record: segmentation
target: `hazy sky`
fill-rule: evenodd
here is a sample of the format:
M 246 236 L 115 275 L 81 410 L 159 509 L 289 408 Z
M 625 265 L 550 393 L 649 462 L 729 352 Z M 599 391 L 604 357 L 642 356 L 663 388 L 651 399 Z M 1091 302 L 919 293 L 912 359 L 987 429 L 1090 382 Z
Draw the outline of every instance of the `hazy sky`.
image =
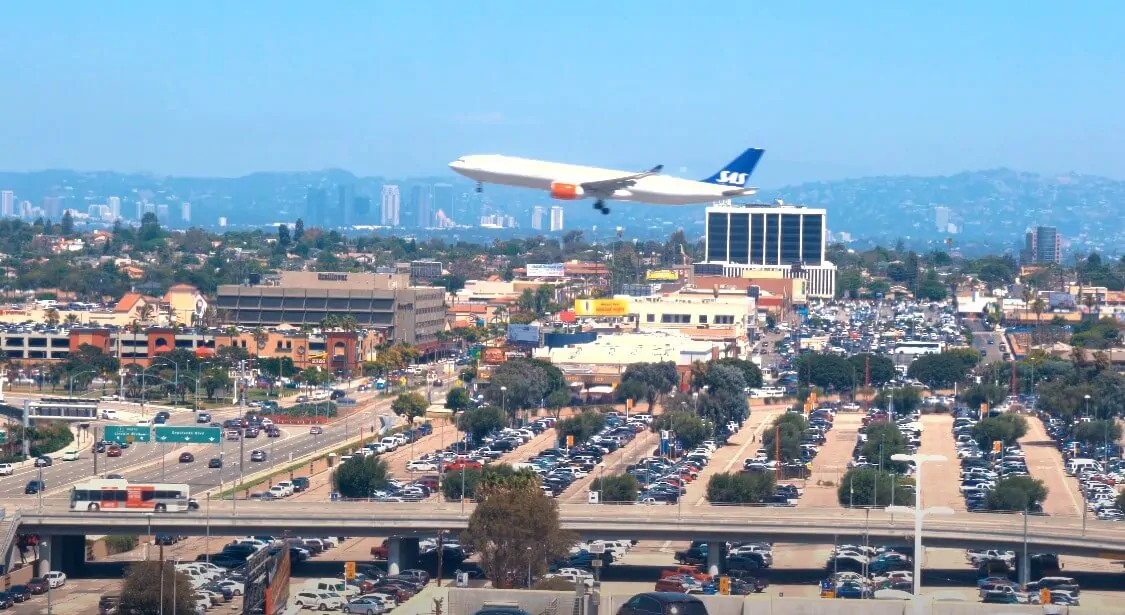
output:
M 932 174 L 1005 166 L 1029 171 L 1090 173 L 1125 179 L 1125 36 L 1125 3 L 1104 1 L 822 2 L 569 0 L 563 3 L 501 1 L 413 3 L 384 0 L 311 2 L 5 2 L 0 50 L 0 170 L 70 168 L 194 175 L 235 175 L 262 170 L 309 170 L 338 167 L 366 175 L 446 174 L 446 162 L 466 153 L 502 153 L 571 162 L 640 168 L 663 162 L 670 173 L 706 176 L 749 145 L 767 149 L 757 176 L 759 185 L 874 174 Z

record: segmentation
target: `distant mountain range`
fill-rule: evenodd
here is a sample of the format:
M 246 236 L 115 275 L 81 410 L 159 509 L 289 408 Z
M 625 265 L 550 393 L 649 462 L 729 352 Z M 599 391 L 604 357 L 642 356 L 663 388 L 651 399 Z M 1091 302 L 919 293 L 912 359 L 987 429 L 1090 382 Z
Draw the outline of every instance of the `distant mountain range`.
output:
M 949 237 L 963 252 L 998 251 L 1015 248 L 1026 230 L 1037 225 L 1056 226 L 1071 249 L 1116 254 L 1125 242 L 1125 222 L 1119 212 L 1125 203 L 1125 182 L 1076 174 L 1049 176 L 998 169 L 962 173 L 945 177 L 883 176 L 809 183 L 762 191 L 753 200 L 765 204 L 779 198 L 788 203 L 827 208 L 829 229 L 838 237 L 844 233 L 860 244 L 890 244 L 900 239 L 914 247 L 939 246 Z M 264 224 L 302 215 L 308 186 L 355 185 L 356 193 L 372 196 L 371 220 L 356 220 L 360 224 L 372 224 L 378 215 L 378 193 L 383 182 L 402 184 L 402 208 L 410 207 L 406 186 L 444 181 L 455 184 L 455 191 L 472 194 L 472 184 L 446 178 L 411 178 L 392 181 L 377 177 L 358 177 L 346 171 L 331 169 L 322 171 L 257 173 L 237 178 L 197 178 L 60 170 L 25 173 L 0 173 L 0 190 L 15 190 L 17 199 L 38 204 L 44 196 L 65 196 L 67 206 L 83 211 L 89 203 L 100 203 L 111 194 L 131 200 L 143 195 L 153 202 L 191 201 L 194 224 L 214 224 L 218 216 L 227 216 L 232 224 Z M 684 227 L 690 235 L 703 235 L 703 206 L 655 207 L 629 203 L 612 203 L 613 214 L 603 217 L 584 202 L 566 203 L 566 229 L 582 229 L 597 236 L 610 236 L 619 225 L 631 236 L 643 238 L 665 236 L 677 227 Z M 539 192 L 489 186 L 484 190 L 495 208 L 515 217 L 521 227 L 518 234 L 530 234 L 531 206 L 555 204 Z

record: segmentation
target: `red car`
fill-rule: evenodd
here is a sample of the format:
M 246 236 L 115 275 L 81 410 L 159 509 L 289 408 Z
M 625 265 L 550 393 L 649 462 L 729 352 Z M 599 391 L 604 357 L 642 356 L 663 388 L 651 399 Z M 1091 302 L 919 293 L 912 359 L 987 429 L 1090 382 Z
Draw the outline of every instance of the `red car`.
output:
M 475 469 L 479 470 L 483 468 L 483 466 L 480 462 L 472 460 L 458 460 L 444 466 L 444 471 L 448 472 L 451 471 L 460 471 L 464 469 Z
M 120 457 L 122 454 L 122 449 L 118 446 L 112 445 L 106 448 L 106 457 Z

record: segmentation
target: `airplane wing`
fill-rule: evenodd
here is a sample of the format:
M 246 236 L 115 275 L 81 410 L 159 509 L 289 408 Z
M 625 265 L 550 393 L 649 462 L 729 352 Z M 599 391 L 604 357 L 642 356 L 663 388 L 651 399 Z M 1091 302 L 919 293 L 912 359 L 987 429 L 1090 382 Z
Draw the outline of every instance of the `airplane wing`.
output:
M 637 180 L 653 175 L 658 174 L 662 171 L 664 165 L 657 165 L 648 171 L 622 177 L 582 183 L 580 187 L 589 192 L 610 192 L 620 189 L 628 188 L 634 185 Z
M 746 188 L 727 190 L 722 192 L 722 196 L 728 197 L 737 196 L 744 196 L 751 195 L 755 194 L 759 189 L 755 187 L 750 187 Z

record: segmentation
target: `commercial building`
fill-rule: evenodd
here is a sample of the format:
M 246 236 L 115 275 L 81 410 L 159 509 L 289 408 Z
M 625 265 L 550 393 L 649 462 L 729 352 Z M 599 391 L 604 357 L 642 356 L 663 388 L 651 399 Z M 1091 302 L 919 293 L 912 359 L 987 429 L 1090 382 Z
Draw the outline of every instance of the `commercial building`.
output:
M 382 226 L 396 227 L 400 225 L 400 207 L 401 197 L 398 185 L 383 185 L 381 194 L 380 222 Z
M 546 209 L 542 206 L 534 206 L 532 211 L 531 226 L 532 230 L 543 230 L 543 221 L 546 216 Z
M 825 259 L 826 225 L 826 210 L 786 205 L 756 205 L 742 206 L 725 204 L 710 206 L 706 209 L 706 234 L 705 261 L 694 265 L 694 275 L 742 277 L 749 271 L 751 276 L 758 272 L 778 272 L 784 277 L 802 278 L 808 282 L 807 292 L 810 297 L 830 298 L 835 294 L 836 266 Z
M 354 317 L 359 328 L 379 331 L 387 340 L 418 345 L 424 350 L 437 345 L 437 334 L 444 328 L 445 308 L 444 288 L 410 286 L 409 273 L 384 274 L 340 272 L 282 272 L 276 276 L 266 277 L 261 285 L 224 285 L 219 287 L 216 306 L 223 319 L 247 326 L 317 325 L 330 315 Z
M 431 260 L 417 260 L 410 263 L 410 275 L 416 281 L 427 281 L 439 278 L 443 275 L 442 262 Z
M 1058 264 L 1062 262 L 1062 238 L 1055 227 L 1039 226 L 1025 234 L 1024 246 L 1020 251 L 1020 264 Z
M 564 209 L 559 206 L 552 206 L 550 210 L 550 232 L 561 232 L 564 228 Z

